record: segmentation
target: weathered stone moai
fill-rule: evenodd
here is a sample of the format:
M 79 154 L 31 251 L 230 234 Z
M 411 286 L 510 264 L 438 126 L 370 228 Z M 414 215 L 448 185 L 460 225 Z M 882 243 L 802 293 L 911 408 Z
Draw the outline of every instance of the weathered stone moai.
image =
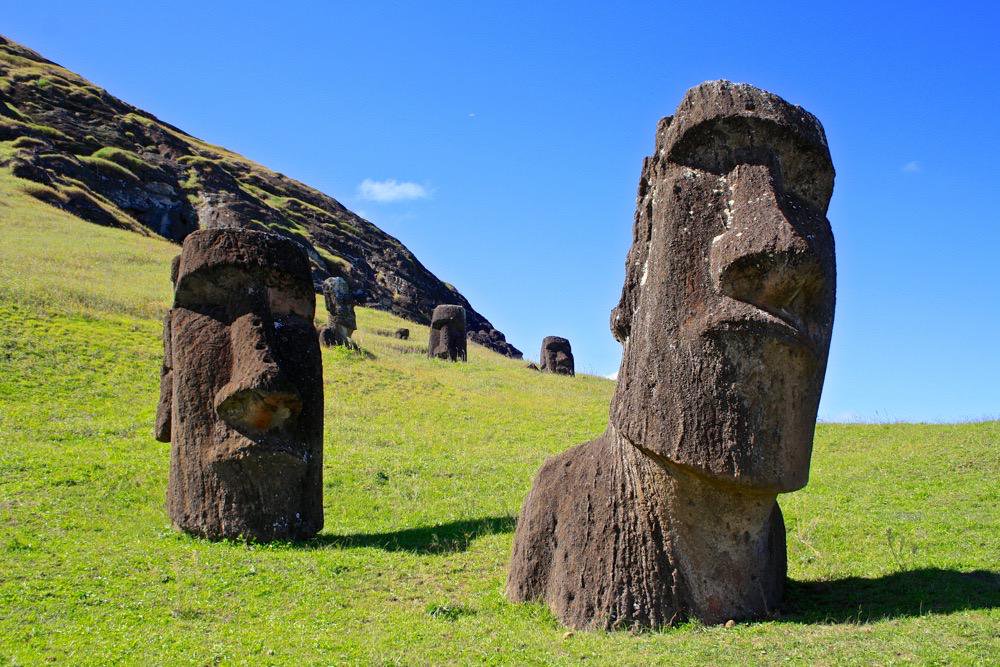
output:
M 312 536 L 323 527 L 322 480 L 323 385 L 320 350 L 313 324 L 315 301 L 307 256 L 292 242 L 276 235 L 236 229 L 203 229 L 189 234 L 173 270 L 175 299 L 164 325 L 164 361 L 155 437 L 171 443 L 167 507 L 172 523 L 182 530 L 208 538 L 298 539 Z
M 408 328 L 399 328 L 395 331 L 394 336 L 398 339 L 403 340 L 407 340 L 409 337 L 409 333 L 410 333 Z
M 607 429 L 602 436 L 548 460 L 537 474 L 518 521 L 506 591 L 511 600 L 544 600 L 563 623 L 576 628 L 658 627 L 689 616 L 710 623 L 765 617 L 781 603 L 786 574 L 785 530 L 776 497 L 806 485 L 815 421 L 827 360 L 835 303 L 834 240 L 826 214 L 835 176 L 824 132 L 816 117 L 768 92 L 719 80 L 690 89 L 674 115 L 658 125 L 655 153 L 644 161 L 622 299 L 611 315 L 612 332 L 625 347 Z
M 322 285 L 325 303 L 328 314 L 328 323 L 319 329 L 319 337 L 322 344 L 326 346 L 346 346 L 356 350 L 356 345 L 351 337 L 356 329 L 356 318 L 353 299 L 346 280 L 341 277 L 332 277 L 325 280 Z
M 575 373 L 574 360 L 569 339 L 556 336 L 548 336 L 543 339 L 540 356 L 540 371 L 573 376 Z
M 464 307 L 457 305 L 439 305 L 433 309 L 428 348 L 428 357 L 446 359 L 452 361 L 467 361 L 466 316 Z

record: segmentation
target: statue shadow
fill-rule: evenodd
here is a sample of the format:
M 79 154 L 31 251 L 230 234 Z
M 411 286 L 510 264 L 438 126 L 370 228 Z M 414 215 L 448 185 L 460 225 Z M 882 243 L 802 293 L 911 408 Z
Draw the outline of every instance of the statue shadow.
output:
M 786 622 L 816 624 L 849 623 L 870 623 L 886 619 L 950 613 L 966 610 L 1000 608 L 1000 573 L 983 570 L 964 572 L 934 568 L 925 568 L 895 573 L 875 578 L 851 577 L 827 581 L 788 581 L 781 620 Z
M 300 544 L 304 548 L 310 549 L 335 548 L 359 548 L 370 547 L 392 552 L 404 551 L 419 554 L 445 554 L 465 551 L 476 538 L 496 534 L 513 532 L 517 520 L 512 516 L 495 516 L 477 519 L 455 521 L 431 526 L 411 528 L 385 533 L 366 533 L 339 535 L 322 534 Z

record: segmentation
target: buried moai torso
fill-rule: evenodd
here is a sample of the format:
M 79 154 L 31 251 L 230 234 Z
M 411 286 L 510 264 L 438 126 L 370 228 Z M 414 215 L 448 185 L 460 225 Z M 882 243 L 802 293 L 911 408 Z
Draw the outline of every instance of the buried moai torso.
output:
M 271 234 L 230 229 L 203 229 L 188 235 L 174 270 L 175 300 L 165 322 L 165 356 L 156 438 L 171 442 L 168 509 L 173 524 L 187 532 L 211 538 L 296 539 L 312 536 L 322 528 L 322 446 L 323 404 L 321 359 L 313 322 L 315 303 L 307 257 L 290 241 Z
M 554 336 L 548 336 L 543 339 L 540 356 L 540 370 L 562 375 L 575 375 L 574 359 L 569 341 L 565 338 Z
M 341 277 L 333 277 L 325 280 L 322 285 L 325 304 L 328 314 L 328 323 L 319 330 L 320 342 L 327 346 L 342 345 L 350 347 L 356 346 L 351 337 L 356 329 L 356 320 L 353 297 L 350 292 L 347 281 Z
M 428 350 L 429 357 L 463 362 L 467 360 L 466 323 L 466 316 L 464 307 L 457 305 L 438 305 L 433 311 L 431 320 Z
M 776 494 L 800 489 L 807 482 L 813 433 L 833 323 L 835 284 L 834 242 L 825 214 L 835 177 L 822 127 L 810 113 L 752 86 L 710 81 L 688 91 L 674 116 L 659 123 L 655 154 L 645 160 L 640 181 L 632 247 L 628 253 L 623 298 L 612 314 L 612 331 L 625 347 L 607 430 L 601 437 L 548 460 L 536 477 L 518 523 L 507 588 L 511 600 L 543 599 L 564 623 L 579 628 L 657 627 L 690 615 L 709 623 L 766 616 L 781 602 L 785 576 L 785 535 Z

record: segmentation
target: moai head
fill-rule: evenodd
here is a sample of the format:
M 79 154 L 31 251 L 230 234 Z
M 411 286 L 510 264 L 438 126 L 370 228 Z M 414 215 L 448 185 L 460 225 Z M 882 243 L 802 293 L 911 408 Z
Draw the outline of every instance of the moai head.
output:
M 565 338 L 554 336 L 550 336 L 543 339 L 540 356 L 540 370 L 563 375 L 575 375 L 574 360 L 569 341 Z
M 325 303 L 328 314 L 328 323 L 319 332 L 321 342 L 325 345 L 342 345 L 353 346 L 352 335 L 357 328 L 354 307 L 354 302 L 346 280 L 341 277 L 333 277 L 325 280 L 322 285 Z
M 688 91 L 674 117 L 662 120 L 658 128 L 655 154 L 645 161 L 622 301 L 612 313 L 612 332 L 625 345 L 610 421 L 623 437 L 647 451 L 712 478 L 762 490 L 784 492 L 801 488 L 807 482 L 814 426 L 826 366 L 834 313 L 835 289 L 834 240 L 826 214 L 835 176 L 823 128 L 811 113 L 754 87 L 721 81 L 702 84 Z
M 467 361 L 466 324 L 465 308 L 458 305 L 439 305 L 433 310 L 428 349 L 428 357 L 445 359 L 453 361 Z
M 349 335 L 356 330 L 356 322 L 354 310 L 354 302 L 347 281 L 341 277 L 332 277 L 325 280 L 322 286 L 326 308 L 328 312 L 330 324 L 337 323 L 349 329 Z
M 165 382 L 158 415 L 158 438 L 172 443 L 167 507 L 174 524 L 185 531 L 212 538 L 286 539 L 310 537 L 322 527 L 322 452 L 323 402 L 321 358 L 313 322 L 315 300 L 307 257 L 292 241 L 274 235 L 237 229 L 202 229 L 187 236 L 174 272 L 175 289 L 174 304 L 165 321 Z

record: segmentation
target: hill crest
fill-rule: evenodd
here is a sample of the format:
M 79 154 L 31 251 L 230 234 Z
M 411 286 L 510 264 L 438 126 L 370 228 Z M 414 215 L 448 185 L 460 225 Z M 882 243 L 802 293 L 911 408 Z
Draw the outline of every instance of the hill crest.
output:
M 316 286 L 329 276 L 346 277 L 360 303 L 426 324 L 434 305 L 452 302 L 466 307 L 470 339 L 509 357 L 520 358 L 521 354 L 459 291 L 432 274 L 401 242 L 321 192 L 220 147 L 211 145 L 109 94 L 106 90 L 15 42 L 0 36 L 0 165 L 29 182 L 24 189 L 33 196 L 91 222 L 180 241 L 193 230 L 205 226 L 242 226 L 274 232 L 292 238 L 308 253 Z

